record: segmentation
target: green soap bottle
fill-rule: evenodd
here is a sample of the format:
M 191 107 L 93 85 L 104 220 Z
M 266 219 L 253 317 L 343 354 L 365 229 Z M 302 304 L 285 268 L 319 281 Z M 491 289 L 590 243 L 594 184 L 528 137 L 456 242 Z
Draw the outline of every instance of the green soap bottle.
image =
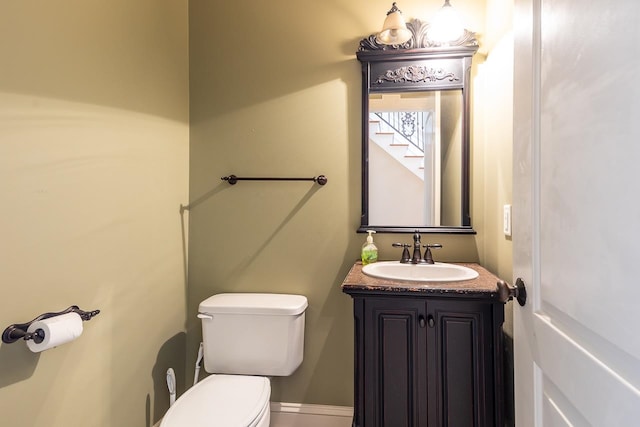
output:
M 372 234 L 376 232 L 372 230 L 366 230 L 369 234 L 366 240 L 366 243 L 362 245 L 361 256 L 362 264 L 365 265 L 372 263 L 377 262 L 378 258 L 378 250 L 377 246 L 373 242 L 373 238 Z

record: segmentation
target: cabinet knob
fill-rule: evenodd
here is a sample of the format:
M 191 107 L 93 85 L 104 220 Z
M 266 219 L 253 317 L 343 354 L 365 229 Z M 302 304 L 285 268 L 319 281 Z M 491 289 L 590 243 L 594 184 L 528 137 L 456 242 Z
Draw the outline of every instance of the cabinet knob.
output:
M 433 316 L 432 315 L 428 315 L 426 319 L 422 314 L 418 318 L 418 322 L 420 327 L 423 328 L 427 325 L 432 329 L 435 325 L 435 320 Z
M 429 315 L 427 319 L 428 326 L 431 328 L 433 328 L 435 325 L 435 320 L 433 316 L 431 315 Z

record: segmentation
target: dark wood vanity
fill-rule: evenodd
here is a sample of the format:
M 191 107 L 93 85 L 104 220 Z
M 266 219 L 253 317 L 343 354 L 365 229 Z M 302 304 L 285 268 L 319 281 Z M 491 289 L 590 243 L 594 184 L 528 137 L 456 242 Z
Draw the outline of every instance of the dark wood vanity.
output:
M 497 283 L 501 280 L 477 264 L 460 264 L 478 271 L 479 275 L 476 279 L 454 282 L 419 282 L 395 281 L 370 277 L 362 273 L 362 265 L 357 261 L 343 281 L 342 290 L 353 298 L 355 343 L 355 370 L 354 427 L 441 427 L 494 427 L 503 425 L 503 347 L 502 326 L 504 319 L 504 298 Z

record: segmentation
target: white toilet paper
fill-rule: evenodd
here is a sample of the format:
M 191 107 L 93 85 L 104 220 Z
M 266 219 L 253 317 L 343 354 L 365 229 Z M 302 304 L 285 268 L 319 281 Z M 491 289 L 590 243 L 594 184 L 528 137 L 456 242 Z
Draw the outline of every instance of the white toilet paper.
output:
M 33 352 L 40 352 L 66 343 L 76 339 L 82 334 L 83 328 L 83 322 L 81 318 L 77 313 L 72 312 L 61 315 L 34 322 L 28 327 L 27 332 L 34 332 L 38 329 L 42 329 L 44 333 L 44 340 L 38 344 L 32 339 L 27 341 L 28 348 Z

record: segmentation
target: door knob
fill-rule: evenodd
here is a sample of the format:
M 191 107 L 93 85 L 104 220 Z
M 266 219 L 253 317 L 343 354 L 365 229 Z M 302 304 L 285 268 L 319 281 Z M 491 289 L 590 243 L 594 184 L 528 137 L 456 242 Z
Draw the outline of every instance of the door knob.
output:
M 516 282 L 514 287 L 510 287 L 505 281 L 501 280 L 497 282 L 498 293 L 498 297 L 501 302 L 505 302 L 514 298 L 517 300 L 520 306 L 524 306 L 526 304 L 527 296 L 526 287 L 524 282 L 521 278 L 517 278 Z

